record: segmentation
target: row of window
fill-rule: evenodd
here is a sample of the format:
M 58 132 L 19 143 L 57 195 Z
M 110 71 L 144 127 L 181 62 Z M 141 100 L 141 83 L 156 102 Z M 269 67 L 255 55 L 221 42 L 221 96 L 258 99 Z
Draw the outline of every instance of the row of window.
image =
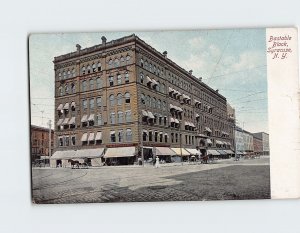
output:
M 108 68 L 116 68 L 120 66 L 123 66 L 129 64 L 129 62 L 131 58 L 129 54 L 125 55 L 127 56 L 122 56 L 119 58 L 109 59 L 108 64 Z

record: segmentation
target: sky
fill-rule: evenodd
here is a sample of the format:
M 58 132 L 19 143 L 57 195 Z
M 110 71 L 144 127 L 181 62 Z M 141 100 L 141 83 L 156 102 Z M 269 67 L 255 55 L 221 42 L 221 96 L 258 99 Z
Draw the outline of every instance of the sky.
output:
M 268 118 L 266 49 L 265 40 L 265 29 L 261 29 L 237 29 L 215 30 L 184 31 L 122 32 L 78 33 L 32 34 L 29 39 L 30 92 L 31 98 L 31 123 L 37 125 L 46 127 L 49 120 L 51 120 L 53 129 L 54 115 L 54 67 L 53 63 L 54 57 L 67 53 L 72 52 L 76 50 L 76 44 L 80 44 L 84 48 L 96 45 L 101 43 L 101 38 L 104 34 L 108 41 L 132 34 L 134 33 L 147 43 L 160 52 L 168 51 L 168 57 L 180 66 L 188 71 L 193 69 L 193 75 L 197 77 L 202 77 L 202 81 L 214 89 L 219 89 L 219 93 L 226 97 L 228 103 L 236 109 L 237 125 L 251 132 L 268 132 Z

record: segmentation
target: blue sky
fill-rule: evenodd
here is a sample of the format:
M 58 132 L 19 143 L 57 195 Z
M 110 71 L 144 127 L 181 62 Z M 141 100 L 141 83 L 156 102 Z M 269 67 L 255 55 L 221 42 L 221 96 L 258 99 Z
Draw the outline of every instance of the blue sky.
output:
M 238 124 L 251 132 L 263 131 L 268 132 L 267 93 L 267 77 L 265 35 L 265 29 L 227 29 L 225 30 L 174 31 L 136 32 L 112 32 L 90 33 L 69 33 L 47 34 L 34 34 L 30 36 L 29 45 L 30 69 L 30 80 L 32 123 L 41 126 L 46 126 L 49 119 L 53 122 L 54 114 L 54 67 L 52 62 L 54 57 L 63 54 L 76 50 L 75 44 L 80 44 L 83 48 L 92 46 L 101 43 L 101 36 L 105 35 L 108 41 L 122 37 L 134 33 L 157 50 L 161 52 L 168 51 L 168 57 L 186 70 L 193 70 L 193 74 L 197 77 L 202 77 L 203 81 L 215 89 L 219 89 L 220 93 L 226 97 L 228 102 L 236 109 Z

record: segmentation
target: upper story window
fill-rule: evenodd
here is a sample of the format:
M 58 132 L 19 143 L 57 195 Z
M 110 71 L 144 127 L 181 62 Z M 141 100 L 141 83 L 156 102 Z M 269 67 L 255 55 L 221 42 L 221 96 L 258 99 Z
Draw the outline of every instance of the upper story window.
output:
M 66 79 L 66 75 L 67 75 L 65 70 L 64 72 L 63 70 L 63 79 Z
M 156 88 L 156 91 L 160 91 L 160 83 L 158 81 L 157 84 L 155 88 Z
M 110 114 L 110 122 L 111 124 L 115 124 L 115 113 L 113 112 L 111 113 Z
M 141 103 L 144 104 L 146 103 L 145 96 L 142 92 L 141 97 Z
M 83 80 L 82 83 L 82 91 L 86 91 L 87 89 L 87 85 L 86 80 Z
M 118 135 L 118 142 L 123 142 L 123 130 L 119 130 Z
M 125 121 L 127 122 L 131 122 L 131 110 L 127 110 L 125 113 Z
M 160 89 L 162 93 L 165 93 L 165 85 L 163 84 L 162 83 Z
M 71 92 L 74 94 L 76 91 L 76 87 L 74 83 L 72 83 L 71 86 Z
M 91 66 L 89 65 L 88 64 L 87 71 L 88 74 L 91 73 Z
M 157 108 L 160 109 L 161 107 L 161 100 L 158 100 L 157 103 Z
M 130 55 L 127 55 L 126 58 L 127 63 L 131 58 Z
M 126 141 L 129 141 L 127 142 L 132 141 L 132 130 L 130 129 L 126 129 Z
M 116 136 L 115 131 L 111 130 L 110 133 L 110 141 L 112 142 L 116 142 Z
M 122 78 L 121 74 L 117 74 L 117 82 L 118 84 L 122 84 Z
M 142 58 L 141 57 L 140 62 L 141 67 L 144 67 L 144 62 Z
M 96 64 L 93 64 L 92 67 L 92 71 L 95 72 L 96 72 Z
M 71 78 L 72 77 L 71 72 L 69 69 L 67 73 L 68 78 Z
M 116 58 L 114 61 L 114 65 L 115 67 L 119 67 L 120 63 L 119 59 Z
M 93 109 L 94 107 L 94 98 L 90 99 L 90 109 Z
M 120 93 L 118 94 L 117 95 L 117 103 L 118 105 L 122 105 L 123 101 L 122 94 Z
M 124 65 L 125 61 L 125 59 L 122 55 L 120 59 L 121 65 Z
M 111 58 L 108 63 L 109 68 L 113 68 L 112 67 L 113 62 Z
M 58 75 L 59 80 L 61 80 L 62 76 L 60 72 Z
M 69 85 L 67 83 L 65 86 L 65 94 L 69 94 Z
M 97 97 L 97 101 L 96 99 L 97 103 L 97 107 L 101 107 L 102 105 L 102 98 L 101 97 Z
M 94 88 L 94 80 L 92 79 L 90 79 L 89 83 L 90 81 L 90 90 L 93 90 Z
M 152 104 L 152 108 L 156 108 L 156 98 L 154 96 L 152 99 L 152 103 L 150 104 Z
M 149 62 L 145 61 L 145 66 L 144 64 L 145 69 L 148 69 L 148 63 Z
M 87 109 L 87 100 L 82 100 L 82 107 L 83 109 Z
M 113 76 L 109 76 L 109 85 L 112 86 L 114 85 L 114 77 Z
M 102 70 L 101 64 L 100 61 L 97 65 L 98 72 Z
M 164 100 L 162 103 L 162 107 L 163 111 L 166 111 L 166 102 Z
M 140 76 L 140 83 L 142 83 L 143 85 L 144 81 L 144 75 L 141 71 Z
M 152 107 L 151 106 L 151 97 L 148 95 L 146 98 L 146 106 Z
M 86 71 L 86 69 L 84 65 L 82 68 L 82 74 L 85 75 Z
M 63 96 L 63 89 L 61 85 L 59 88 L 59 95 L 62 96 Z
M 115 104 L 114 95 L 112 94 L 109 96 L 110 106 L 114 106 Z
M 98 89 L 102 88 L 102 80 L 99 76 L 96 80 L 97 89 Z
M 149 67 L 149 71 L 152 72 L 152 64 L 150 62 Z
M 72 71 L 72 77 L 75 77 L 76 76 L 76 72 L 74 68 Z
M 125 95 L 125 103 L 130 103 L 130 93 L 126 92 Z
M 125 74 L 125 82 L 126 84 L 129 83 L 129 73 L 127 71 Z
M 118 111 L 118 123 L 123 123 L 123 112 L 122 111 Z

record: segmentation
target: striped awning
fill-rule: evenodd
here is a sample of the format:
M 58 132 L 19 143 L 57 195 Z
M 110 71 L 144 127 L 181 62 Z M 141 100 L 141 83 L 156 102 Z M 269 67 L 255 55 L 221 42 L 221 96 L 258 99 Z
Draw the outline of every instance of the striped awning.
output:
M 97 141 L 98 140 L 102 140 L 102 132 L 97 132 L 96 135 L 95 140 Z
M 63 122 L 62 121 L 62 125 L 67 125 L 69 121 L 69 118 L 65 118 Z
M 60 126 L 62 124 L 63 120 L 64 119 L 59 119 L 57 123 L 57 126 Z
M 93 133 L 89 133 L 88 141 L 94 141 L 95 137 L 95 134 Z
M 114 148 L 108 148 L 104 156 L 104 158 L 109 158 L 126 157 L 132 157 L 136 155 L 136 151 L 135 147 L 118 147 Z
M 146 78 L 146 82 L 148 83 L 152 83 L 152 81 L 150 77 L 148 75 Z
M 83 115 L 81 119 L 81 121 L 82 123 L 87 122 L 87 115 Z
M 57 108 L 58 112 L 59 111 L 63 109 L 63 104 L 59 104 L 59 106 Z
M 175 123 L 178 124 L 179 124 L 179 120 L 177 119 L 175 119 Z
M 170 87 L 168 88 L 169 92 L 170 93 L 174 92 L 174 89 L 173 89 Z
M 148 114 L 146 110 L 142 110 L 142 115 L 145 117 L 149 117 Z
M 83 142 L 87 141 L 88 137 L 87 138 L 87 133 L 84 133 L 81 138 L 82 143 Z
M 152 112 L 148 111 L 148 116 L 150 119 L 154 119 L 155 118 Z
M 172 156 L 176 155 L 176 153 L 168 147 L 155 147 L 155 155 L 159 156 L 160 155 L 168 155 Z
M 189 156 L 190 154 L 188 151 L 183 148 L 170 148 L 177 154 L 175 155 L 182 156 L 180 155 L 185 156 Z
M 68 110 L 69 108 L 69 103 L 66 103 L 63 108 L 64 110 Z
M 75 117 L 72 117 L 68 123 L 70 125 L 75 125 Z

